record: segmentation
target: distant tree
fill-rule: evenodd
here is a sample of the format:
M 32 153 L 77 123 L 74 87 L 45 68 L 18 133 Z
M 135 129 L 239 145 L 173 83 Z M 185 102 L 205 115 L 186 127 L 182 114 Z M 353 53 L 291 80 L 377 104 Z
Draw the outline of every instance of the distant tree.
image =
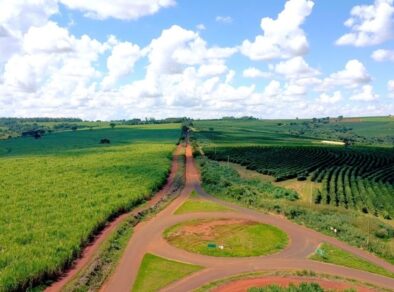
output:
M 111 124 L 110 122 L 110 126 L 112 129 L 115 128 L 116 124 L 112 122 Z
M 71 127 L 72 132 L 73 131 L 75 131 L 79 128 L 75 125 Z

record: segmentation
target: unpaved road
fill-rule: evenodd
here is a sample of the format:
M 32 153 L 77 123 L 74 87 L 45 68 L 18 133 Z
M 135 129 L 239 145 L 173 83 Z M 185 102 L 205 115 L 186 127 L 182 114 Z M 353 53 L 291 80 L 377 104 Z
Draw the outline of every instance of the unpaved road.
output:
M 210 282 L 242 273 L 269 270 L 311 270 L 315 272 L 336 275 L 366 282 L 389 289 L 394 288 L 394 279 L 354 269 L 313 261 L 306 258 L 323 242 L 327 242 L 385 268 L 394 273 L 394 266 L 371 254 L 333 238 L 296 224 L 280 216 L 262 213 L 220 200 L 209 195 L 201 188 L 199 173 L 195 165 L 190 145 L 186 149 L 186 182 L 185 187 L 179 196 L 165 209 L 152 219 L 138 225 L 114 273 L 100 291 L 117 292 L 130 291 L 136 278 L 144 254 L 148 252 L 171 259 L 204 266 L 204 269 L 171 284 L 161 291 L 181 292 L 190 291 Z M 163 231 L 176 223 L 199 218 L 235 218 L 251 220 L 276 226 L 288 233 L 289 245 L 279 253 L 267 256 L 244 258 L 231 258 L 213 257 L 190 253 L 170 245 L 162 238 Z M 235 212 L 211 213 L 192 213 L 180 215 L 173 214 L 176 210 L 187 198 L 193 189 L 205 198 L 225 206 L 232 208 Z
M 84 268 L 92 261 L 101 245 L 117 228 L 125 219 L 138 214 L 138 213 L 148 209 L 160 202 L 166 195 L 170 193 L 173 186 L 174 180 L 179 167 L 178 162 L 178 158 L 183 149 L 183 148 L 180 144 L 174 152 L 171 169 L 166 183 L 162 189 L 158 192 L 145 204 L 133 210 L 118 217 L 107 225 L 83 251 L 81 255 L 74 263 L 71 268 L 66 271 L 60 278 L 45 290 L 47 292 L 54 292 L 59 291 L 68 283 Z

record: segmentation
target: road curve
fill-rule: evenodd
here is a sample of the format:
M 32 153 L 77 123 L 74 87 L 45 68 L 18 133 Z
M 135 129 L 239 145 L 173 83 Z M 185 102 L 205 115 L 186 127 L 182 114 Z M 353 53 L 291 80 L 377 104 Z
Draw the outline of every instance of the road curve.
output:
M 334 238 L 322 234 L 300 225 L 294 223 L 281 216 L 262 213 L 227 202 L 218 199 L 208 194 L 201 188 L 199 173 L 193 159 L 191 147 L 187 144 L 186 151 L 186 184 L 180 195 L 170 205 L 151 220 L 138 225 L 114 273 L 100 291 L 112 291 L 123 292 L 130 291 L 136 278 L 144 254 L 148 252 L 171 259 L 203 266 L 205 269 L 188 276 L 165 287 L 162 291 L 190 291 L 210 282 L 241 273 L 268 270 L 308 270 L 355 279 L 389 289 L 394 288 L 394 279 L 367 272 L 320 262 L 309 260 L 308 257 L 320 243 L 327 242 L 385 268 L 394 273 L 394 266 L 367 252 L 351 246 Z M 259 257 L 235 258 L 213 257 L 191 253 L 172 246 L 162 238 L 162 234 L 165 229 L 180 222 L 200 218 L 242 218 L 273 225 L 285 231 L 289 238 L 289 245 L 283 250 L 275 254 Z M 232 208 L 235 212 L 215 213 L 191 213 L 180 215 L 174 215 L 175 210 L 185 201 L 193 189 L 205 198 L 225 206 Z

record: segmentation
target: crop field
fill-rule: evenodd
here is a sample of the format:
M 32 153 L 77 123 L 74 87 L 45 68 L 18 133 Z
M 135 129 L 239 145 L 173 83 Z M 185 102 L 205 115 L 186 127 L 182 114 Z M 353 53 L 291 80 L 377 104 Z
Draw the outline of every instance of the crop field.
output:
M 367 146 L 390 147 L 394 146 L 394 117 L 368 117 L 366 118 L 345 118 L 341 119 L 333 118 L 329 119 L 325 118 L 308 120 L 304 119 L 294 120 L 266 120 L 244 119 L 204 120 L 194 122 L 194 128 L 198 131 L 197 136 L 200 142 L 209 143 L 212 147 L 216 144 L 231 146 L 242 145 L 284 145 L 300 146 L 307 145 L 320 145 L 322 140 L 342 141 L 346 139 L 353 142 L 356 146 Z
M 196 132 L 195 137 L 201 143 L 204 153 L 211 159 L 222 161 L 228 161 L 243 165 L 249 169 L 273 176 L 277 182 L 295 178 L 301 181 L 309 179 L 321 184 L 321 188 L 314 191 L 313 198 L 315 203 L 356 209 L 365 213 L 369 213 L 389 219 L 394 216 L 394 152 L 392 148 L 386 147 L 375 147 L 363 145 L 346 147 L 342 146 L 323 146 L 315 145 L 318 137 L 310 138 L 300 137 L 276 131 L 274 125 L 286 122 L 260 121 L 203 121 L 195 123 Z M 351 121 L 361 131 L 368 132 L 368 139 L 373 139 L 372 134 L 367 129 L 376 127 L 375 123 L 379 124 L 386 123 L 386 130 L 391 127 L 394 122 L 383 118 L 366 118 L 366 121 Z
M 316 204 L 328 204 L 361 210 L 365 213 L 383 214 L 383 216 L 394 216 L 394 152 L 389 150 L 373 149 L 345 149 L 314 147 L 236 147 L 232 148 L 207 149 L 205 152 L 207 156 L 216 160 L 228 160 L 243 165 L 250 169 L 275 177 L 277 182 L 294 178 L 305 180 L 308 176 L 313 181 L 322 183 L 322 190 L 317 190 L 313 197 Z
M 44 136 L 40 139 L 26 138 L 19 138 L 0 141 L 0 290 L 26 289 L 35 281 L 43 280 L 57 273 L 71 262 L 95 231 L 99 230 L 105 223 L 115 215 L 130 209 L 148 197 L 164 182 L 170 167 L 171 155 L 180 134 L 180 124 L 165 124 L 125 127 L 107 128 L 54 133 Z M 99 144 L 103 138 L 109 139 L 110 144 Z

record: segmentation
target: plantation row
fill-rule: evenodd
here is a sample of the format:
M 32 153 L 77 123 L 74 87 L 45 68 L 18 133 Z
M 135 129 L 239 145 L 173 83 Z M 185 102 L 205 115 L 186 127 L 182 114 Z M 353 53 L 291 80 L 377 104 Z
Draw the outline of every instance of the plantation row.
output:
M 349 149 L 325 147 L 234 147 L 232 148 L 211 148 L 205 149 L 206 155 L 212 159 L 230 161 L 240 164 L 264 174 L 272 175 L 279 181 L 295 178 L 303 180 L 310 176 L 312 181 L 322 183 L 322 190 L 318 190 L 314 195 L 315 203 L 332 205 L 358 209 L 366 213 L 380 214 L 388 218 L 394 215 L 394 154 L 393 150 Z
M 391 218 L 390 214 L 394 214 L 394 188 L 393 184 L 389 182 L 377 181 L 367 176 L 367 178 L 357 177 L 358 167 L 346 166 L 334 166 L 323 171 L 315 171 L 312 175 L 311 179 L 318 182 L 322 182 L 322 190 L 317 190 L 314 196 L 315 203 L 320 204 L 329 204 L 337 206 L 342 206 L 346 208 L 354 208 L 362 211 L 365 213 L 372 213 L 377 216 L 381 214 L 387 219 Z

